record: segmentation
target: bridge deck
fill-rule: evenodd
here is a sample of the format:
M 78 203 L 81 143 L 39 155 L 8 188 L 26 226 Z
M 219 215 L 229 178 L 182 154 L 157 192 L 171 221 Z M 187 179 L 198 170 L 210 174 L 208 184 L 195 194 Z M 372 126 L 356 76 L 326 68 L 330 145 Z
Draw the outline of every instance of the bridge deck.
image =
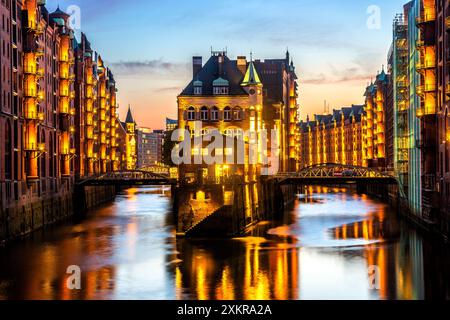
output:
M 371 185 L 376 184 L 389 185 L 393 185 L 397 184 L 396 179 L 391 177 L 376 177 L 372 178 L 360 177 L 285 177 L 279 180 L 283 184 L 313 185 L 333 185 L 356 184 L 364 184 Z

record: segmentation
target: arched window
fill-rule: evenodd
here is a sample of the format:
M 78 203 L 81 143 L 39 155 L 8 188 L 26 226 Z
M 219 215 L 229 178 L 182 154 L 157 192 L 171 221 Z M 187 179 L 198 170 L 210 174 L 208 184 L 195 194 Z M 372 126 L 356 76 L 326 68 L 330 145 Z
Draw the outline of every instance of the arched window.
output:
M 219 110 L 218 108 L 214 106 L 212 109 L 211 114 L 211 121 L 218 121 L 219 119 Z
M 11 130 L 11 126 L 9 122 L 10 121 L 6 121 L 5 132 L 5 178 L 9 180 L 11 179 L 12 175 L 12 164 L 11 155 L 12 147 Z
M 230 107 L 226 107 L 224 110 L 224 121 L 231 121 L 232 119 L 232 114 L 231 109 Z
M 207 107 L 205 106 L 203 108 L 202 106 L 200 113 L 202 122 L 203 121 L 208 121 L 209 119 L 209 111 Z
M 241 121 L 242 119 L 242 115 L 241 113 L 242 111 L 240 107 L 235 107 L 233 111 L 233 120 L 236 121 Z
M 194 107 L 190 107 L 188 110 L 187 118 L 189 118 L 186 120 L 191 121 L 195 121 L 196 119 L 196 114 L 195 109 Z

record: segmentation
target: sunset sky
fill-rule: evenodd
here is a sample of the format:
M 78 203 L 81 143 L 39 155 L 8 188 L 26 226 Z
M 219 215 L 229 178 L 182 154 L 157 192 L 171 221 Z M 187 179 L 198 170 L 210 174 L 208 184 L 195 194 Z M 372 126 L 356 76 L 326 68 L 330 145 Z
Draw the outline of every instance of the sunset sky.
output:
M 99 51 L 114 73 L 118 85 L 121 120 L 125 117 L 127 106 L 131 105 L 139 126 L 162 129 L 166 117 L 176 117 L 176 97 L 192 78 L 191 61 L 193 55 L 202 55 L 205 62 L 210 55 L 211 46 L 218 51 L 227 47 L 230 58 L 234 58 L 238 55 L 248 55 L 252 50 L 255 59 L 284 57 L 287 46 L 295 63 L 299 79 L 301 117 L 305 119 L 307 114 L 324 113 L 324 99 L 329 102 L 332 108 L 339 108 L 346 105 L 364 103 L 363 94 L 366 85 L 386 63 L 392 36 L 392 21 L 395 14 L 401 12 L 406 0 L 249 0 L 245 1 L 231 0 L 214 1 L 206 0 L 184 1 L 124 0 L 48 0 L 46 6 L 52 12 L 58 4 L 65 11 L 69 5 L 78 5 L 81 10 L 81 28 L 87 35 L 95 50 Z M 367 24 L 370 15 L 366 12 L 371 4 L 380 7 L 380 29 L 368 29 Z

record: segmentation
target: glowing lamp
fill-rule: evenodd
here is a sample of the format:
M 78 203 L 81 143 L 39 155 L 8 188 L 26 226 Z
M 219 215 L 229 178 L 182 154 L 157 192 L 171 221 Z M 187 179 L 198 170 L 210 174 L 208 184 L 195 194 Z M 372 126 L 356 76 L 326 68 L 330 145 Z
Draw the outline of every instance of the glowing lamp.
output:
M 46 147 L 45 143 L 39 143 L 38 146 L 38 151 L 41 152 L 45 152 L 46 148 Z

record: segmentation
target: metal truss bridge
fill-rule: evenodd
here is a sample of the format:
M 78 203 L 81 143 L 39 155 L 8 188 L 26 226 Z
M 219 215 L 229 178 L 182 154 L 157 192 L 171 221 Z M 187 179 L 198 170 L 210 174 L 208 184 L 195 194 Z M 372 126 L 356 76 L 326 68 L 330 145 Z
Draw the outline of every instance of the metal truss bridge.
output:
M 140 170 L 133 170 L 129 171 L 121 171 L 108 173 L 90 177 L 80 181 L 76 184 L 79 186 L 111 186 L 109 185 L 118 186 L 150 186 L 173 185 L 177 184 L 177 179 L 170 179 L 169 175 L 151 172 Z
M 355 184 L 373 184 L 394 185 L 398 183 L 398 182 L 394 175 L 386 172 L 382 172 L 376 169 L 363 167 L 337 164 L 321 164 L 305 168 L 297 173 L 289 173 L 277 175 L 277 179 L 283 184 L 314 185 L 332 185 Z

